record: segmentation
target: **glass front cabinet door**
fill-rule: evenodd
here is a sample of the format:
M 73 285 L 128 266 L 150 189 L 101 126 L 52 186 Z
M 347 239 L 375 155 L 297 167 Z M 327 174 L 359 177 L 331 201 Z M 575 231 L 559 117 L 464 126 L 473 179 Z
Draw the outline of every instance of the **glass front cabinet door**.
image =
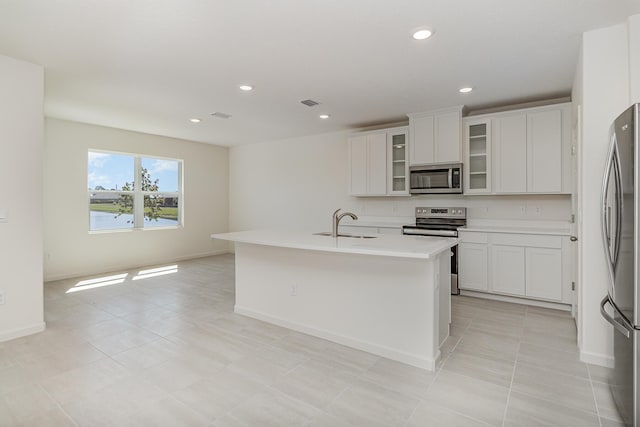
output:
M 388 168 L 388 193 L 392 195 L 409 195 L 408 178 L 408 127 L 392 128 L 387 132 L 388 144 L 388 159 L 389 163 Z
M 465 121 L 465 152 L 464 173 L 465 177 L 464 184 L 464 192 L 469 194 L 478 193 L 491 193 L 491 123 L 490 119 L 469 119 Z

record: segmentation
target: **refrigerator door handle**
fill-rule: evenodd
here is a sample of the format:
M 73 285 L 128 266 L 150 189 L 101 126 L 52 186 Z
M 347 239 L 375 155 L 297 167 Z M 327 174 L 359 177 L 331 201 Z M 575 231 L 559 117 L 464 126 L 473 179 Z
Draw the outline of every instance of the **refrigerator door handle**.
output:
M 601 214 L 601 220 L 602 234 L 605 251 L 605 258 L 610 278 L 612 285 L 614 282 L 614 278 L 613 261 L 611 251 L 611 237 L 609 232 L 610 218 L 609 212 L 610 208 L 607 204 L 608 200 L 610 179 L 614 160 L 614 156 L 615 144 L 613 138 L 610 147 L 602 185 Z
M 611 302 L 609 296 L 607 296 L 600 302 L 600 310 L 601 314 L 610 324 L 614 326 L 614 328 L 624 335 L 626 338 L 630 338 L 630 335 L 633 328 L 625 324 L 618 321 L 612 317 L 606 312 L 605 307 L 607 304 L 611 305 L 614 310 L 616 310 L 615 306 Z
M 615 132 L 612 137 L 614 146 L 614 170 L 616 178 L 615 180 L 616 190 L 616 218 L 613 249 L 614 247 L 612 263 L 614 272 L 615 273 L 618 262 L 621 243 L 622 220 L 623 204 L 623 199 L 622 194 L 623 190 L 622 185 L 622 178 L 621 165 Z

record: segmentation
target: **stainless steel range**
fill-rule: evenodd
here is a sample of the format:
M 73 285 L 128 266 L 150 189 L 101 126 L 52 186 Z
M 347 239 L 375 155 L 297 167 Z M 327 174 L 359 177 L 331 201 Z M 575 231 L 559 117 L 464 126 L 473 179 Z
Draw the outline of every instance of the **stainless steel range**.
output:
M 403 235 L 409 235 L 447 237 L 458 237 L 458 228 L 466 226 L 466 208 L 462 207 L 443 208 L 441 207 L 416 207 L 415 212 L 416 221 L 415 224 L 403 226 Z M 460 294 L 458 286 L 458 249 L 455 245 L 451 250 L 451 294 Z

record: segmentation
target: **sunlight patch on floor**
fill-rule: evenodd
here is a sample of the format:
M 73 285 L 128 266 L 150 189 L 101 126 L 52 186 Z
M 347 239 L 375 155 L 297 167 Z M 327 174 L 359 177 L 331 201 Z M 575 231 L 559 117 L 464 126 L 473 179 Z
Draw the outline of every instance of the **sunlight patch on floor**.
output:
M 84 280 L 80 281 L 73 287 L 66 291 L 66 293 L 71 293 L 91 289 L 107 286 L 119 284 L 123 283 L 127 277 L 129 273 L 123 273 L 119 274 Z
M 178 272 L 178 265 L 172 265 L 166 266 L 150 269 L 144 270 L 139 271 L 137 275 L 132 278 L 133 281 L 138 280 L 150 278 L 164 275 L 173 274 Z

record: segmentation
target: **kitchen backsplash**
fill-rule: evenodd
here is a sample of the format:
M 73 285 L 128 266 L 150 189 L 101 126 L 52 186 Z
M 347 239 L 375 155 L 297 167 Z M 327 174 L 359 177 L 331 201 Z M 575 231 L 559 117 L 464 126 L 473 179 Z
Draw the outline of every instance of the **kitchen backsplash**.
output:
M 472 219 L 493 219 L 563 221 L 569 221 L 571 216 L 571 197 L 567 195 L 552 195 L 536 196 L 532 195 L 520 196 L 470 196 L 448 195 L 446 196 L 422 196 L 400 197 L 370 198 L 353 198 L 348 206 L 342 207 L 357 214 L 365 216 L 394 217 L 413 217 L 415 207 L 422 206 L 436 207 L 440 206 L 467 207 L 467 218 Z

